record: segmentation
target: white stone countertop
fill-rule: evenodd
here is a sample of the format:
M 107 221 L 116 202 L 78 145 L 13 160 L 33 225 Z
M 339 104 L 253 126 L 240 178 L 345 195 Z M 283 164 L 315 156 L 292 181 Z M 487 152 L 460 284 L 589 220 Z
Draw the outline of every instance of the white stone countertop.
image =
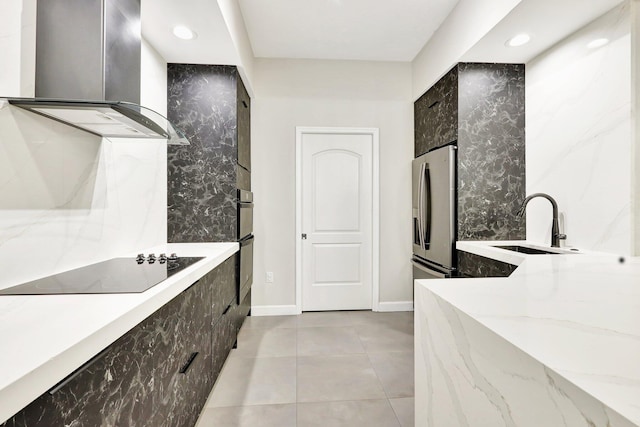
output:
M 0 295 L 0 423 L 5 421 L 131 329 L 240 249 L 237 243 L 182 243 L 164 245 L 145 249 L 143 253 L 177 253 L 181 256 L 200 256 L 205 258 L 177 273 L 166 280 L 142 293 L 128 294 L 58 295 L 15 296 Z M 122 254 L 135 257 L 136 253 Z
M 459 310 L 465 313 L 532 357 L 553 370 L 633 423 L 640 425 L 640 258 L 627 258 L 620 262 L 620 255 L 585 253 L 558 255 L 528 255 L 491 247 L 495 245 L 516 244 L 542 248 L 525 242 L 479 242 L 457 241 L 457 249 L 514 264 L 519 266 L 509 278 L 485 278 L 418 280 L 415 286 L 422 286 Z

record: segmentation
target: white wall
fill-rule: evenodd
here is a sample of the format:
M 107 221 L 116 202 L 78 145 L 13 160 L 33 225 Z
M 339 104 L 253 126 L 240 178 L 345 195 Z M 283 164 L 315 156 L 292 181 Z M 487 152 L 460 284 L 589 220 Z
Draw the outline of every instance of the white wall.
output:
M 458 4 L 414 59 L 412 63 L 413 74 L 412 93 L 414 100 L 418 98 L 455 64 L 460 61 L 461 57 L 484 36 L 513 9 L 519 4 L 521 0 L 460 0 Z
M 632 156 L 633 160 L 632 173 L 633 178 L 632 183 L 632 228 L 634 232 L 634 247 L 633 254 L 640 257 L 640 116 L 640 23 L 640 0 L 630 0 L 631 30 L 632 87 Z
M 413 104 L 411 98 L 411 66 L 407 63 L 387 63 L 343 61 L 297 60 L 267 60 L 257 59 L 255 65 L 255 96 L 252 100 L 252 182 L 255 199 L 254 233 L 256 237 L 254 263 L 253 305 L 295 305 L 295 126 L 355 127 L 371 127 L 380 129 L 380 178 L 381 182 L 380 259 L 380 300 L 384 302 L 397 301 L 412 301 L 411 252 L 411 184 L 410 167 L 413 156 Z M 274 273 L 274 283 L 266 284 L 264 280 L 266 270 Z
M 143 38 L 141 49 L 141 87 L 140 104 L 157 112 L 166 117 L 167 111 L 167 62 L 154 48 L 148 41 Z
M 0 96 L 27 97 L 34 97 L 35 56 L 35 36 L 36 0 L 3 0 L 0 4 L 0 49 L 0 58 L 14 58 L 9 61 L 2 60 L 0 68 Z
M 113 257 L 126 255 L 166 242 L 166 144 L 165 140 L 103 139 L 5 104 L 0 106 L 0 270 L 0 288 Z M 149 101 L 151 108 L 166 112 L 166 65 L 148 46 L 143 45 L 142 98 Z M 17 37 L 0 38 L 0 71 L 6 64 L 29 63 L 30 59 L 22 60 L 21 54 L 35 52 L 35 38 Z M 21 65 L 18 77 L 0 79 L 3 94 L 31 96 L 24 88 L 33 88 L 36 69 Z M 12 27 L 15 19 L 22 19 L 22 29 L 35 29 L 35 13 L 25 14 L 16 4 L 22 2 L 10 1 L 0 3 L 0 12 L 5 12 L 8 5 L 15 6 L 11 14 L 0 13 L 0 29 Z M 146 73 L 153 77 L 146 80 Z
M 625 254 L 630 254 L 633 240 L 631 230 L 631 125 L 631 56 L 629 6 L 627 2 L 572 35 L 528 63 L 526 70 L 527 152 L 527 193 L 546 192 L 556 198 L 561 214 L 561 230 L 568 235 L 566 245 L 587 249 Z M 550 244 L 551 210 L 549 204 L 543 200 L 531 201 L 527 214 L 527 239 Z M 585 47 L 588 41 L 605 36 L 612 41 L 602 48 L 590 50 Z
M 254 63 L 255 59 L 238 1 L 236 0 L 218 0 L 218 5 L 237 51 L 238 59 L 237 65 L 244 84 L 250 96 L 254 95 L 253 81 L 254 79 Z

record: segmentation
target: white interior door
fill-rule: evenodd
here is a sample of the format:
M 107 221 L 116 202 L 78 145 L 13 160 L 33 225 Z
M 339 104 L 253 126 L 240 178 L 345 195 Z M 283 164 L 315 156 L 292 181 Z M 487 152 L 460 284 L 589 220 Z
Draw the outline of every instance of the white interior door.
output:
M 334 133 L 303 133 L 301 137 L 301 236 L 302 302 L 302 310 L 307 311 L 372 309 L 372 218 L 373 190 L 372 179 L 373 151 L 372 134 Z

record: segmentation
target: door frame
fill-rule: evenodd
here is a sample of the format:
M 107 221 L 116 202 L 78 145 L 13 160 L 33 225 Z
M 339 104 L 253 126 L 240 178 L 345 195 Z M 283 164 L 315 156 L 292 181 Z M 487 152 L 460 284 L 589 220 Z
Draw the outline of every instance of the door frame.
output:
M 302 313 L 302 242 L 301 236 L 302 232 L 302 139 L 304 134 L 337 134 L 360 135 L 370 135 L 372 143 L 372 255 L 371 263 L 372 291 L 372 311 L 379 311 L 380 300 L 379 295 L 379 224 L 380 220 L 379 209 L 380 190 L 379 169 L 379 128 L 333 127 L 306 127 L 296 126 L 296 225 L 295 244 L 296 258 L 295 262 L 296 274 L 296 310 L 298 314 Z

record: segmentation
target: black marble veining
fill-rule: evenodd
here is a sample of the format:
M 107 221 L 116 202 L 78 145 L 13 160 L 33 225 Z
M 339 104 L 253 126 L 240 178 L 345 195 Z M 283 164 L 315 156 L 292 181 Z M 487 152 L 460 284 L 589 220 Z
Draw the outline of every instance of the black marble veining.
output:
M 518 266 L 463 251 L 457 251 L 458 265 L 458 270 L 460 277 L 509 277 Z
M 235 241 L 237 232 L 236 191 L 236 168 L 238 151 L 237 130 L 237 82 L 238 76 L 236 67 L 225 66 L 182 64 L 168 64 L 168 118 L 184 131 L 191 144 L 190 146 L 168 146 L 168 241 L 173 242 L 192 242 Z
M 415 152 L 416 156 L 435 148 L 451 143 L 457 144 L 457 240 L 517 240 L 525 238 L 525 220 L 515 215 L 525 195 L 525 65 L 512 64 L 459 63 L 414 103 L 415 123 Z
M 43 427 L 62 426 L 77 427 L 193 426 L 231 349 L 236 341 L 237 334 L 250 308 L 250 293 L 240 305 L 236 305 L 237 255 L 233 255 L 108 347 L 102 357 L 80 369 L 75 377 L 53 394 L 45 393 L 2 425 L 12 427 Z M 198 353 L 186 372 L 182 372 L 194 353 Z
M 213 287 L 213 298 L 214 302 L 213 309 L 213 322 L 217 322 L 227 307 L 235 300 L 236 296 L 237 268 L 238 252 L 217 267 L 213 272 L 204 277 L 201 281 L 205 282 L 207 286 Z
M 211 287 L 196 284 L 175 298 L 111 345 L 104 356 L 83 370 L 67 384 L 53 394 L 45 393 L 5 423 L 4 426 L 40 426 L 44 427 L 59 426 L 79 427 L 90 426 L 181 426 L 194 425 L 214 381 L 210 343 L 212 339 Z M 200 353 L 188 371 L 183 374 L 179 372 L 194 352 Z
M 525 238 L 525 220 L 515 214 L 525 196 L 525 67 L 520 64 L 488 64 L 460 63 L 459 67 L 458 136 L 458 240 L 517 240 Z
M 250 123 L 250 110 L 251 100 L 241 79 L 237 78 L 237 90 L 238 96 L 237 111 L 238 121 L 237 119 L 238 129 L 238 164 L 248 171 L 251 172 L 251 146 Z
M 458 125 L 458 94 L 457 90 L 458 80 L 458 68 L 454 67 L 440 80 L 414 103 L 415 132 L 415 157 L 421 155 L 432 149 L 445 145 L 457 139 Z

